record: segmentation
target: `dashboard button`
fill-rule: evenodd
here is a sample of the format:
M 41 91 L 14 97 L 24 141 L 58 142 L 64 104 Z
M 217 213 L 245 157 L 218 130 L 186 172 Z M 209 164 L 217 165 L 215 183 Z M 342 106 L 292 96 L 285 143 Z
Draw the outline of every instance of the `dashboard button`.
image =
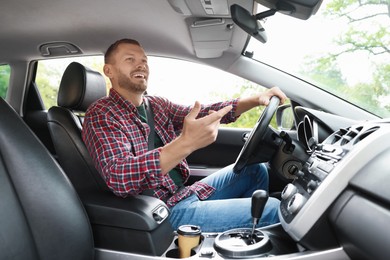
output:
M 306 200 L 304 196 L 299 193 L 295 193 L 291 199 L 288 204 L 287 209 L 290 213 L 290 214 L 294 214 L 298 212 L 302 207 L 305 204 Z
M 295 185 L 294 185 L 290 183 L 286 185 L 282 192 L 281 197 L 283 199 L 287 199 L 291 197 L 296 193 L 297 193 L 297 189 L 298 190 Z
M 317 190 L 318 184 L 316 181 L 312 180 L 310 180 L 307 185 L 307 189 L 309 193 L 313 192 L 316 188 Z

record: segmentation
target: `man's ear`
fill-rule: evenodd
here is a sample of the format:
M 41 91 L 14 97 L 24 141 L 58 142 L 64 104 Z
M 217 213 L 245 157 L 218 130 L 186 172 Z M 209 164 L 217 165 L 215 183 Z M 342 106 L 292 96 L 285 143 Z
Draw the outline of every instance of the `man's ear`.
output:
M 112 73 L 112 69 L 110 65 L 109 64 L 105 64 L 103 68 L 103 71 L 106 76 L 111 79 L 113 77 Z

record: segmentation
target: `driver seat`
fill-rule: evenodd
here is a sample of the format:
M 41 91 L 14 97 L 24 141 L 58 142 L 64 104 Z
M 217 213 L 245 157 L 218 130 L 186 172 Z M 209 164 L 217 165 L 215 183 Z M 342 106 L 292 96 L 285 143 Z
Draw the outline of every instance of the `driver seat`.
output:
M 107 95 L 106 84 L 103 76 L 99 73 L 88 68 L 77 62 L 73 62 L 68 65 L 61 80 L 57 100 L 58 106 L 51 107 L 48 112 L 48 126 L 53 142 L 58 161 L 70 179 L 78 192 L 90 191 L 94 190 L 109 191 L 107 186 L 96 169 L 84 143 L 81 137 L 83 118 L 84 114 L 89 106 L 98 99 Z
M 161 255 L 170 244 L 174 234 L 168 218 L 169 210 L 165 203 L 154 197 L 144 195 L 130 196 L 123 198 L 118 197 L 111 192 L 95 167 L 81 136 L 83 117 L 89 105 L 100 98 L 106 96 L 107 92 L 104 77 L 98 72 L 92 70 L 76 62 L 72 62 L 67 67 L 61 80 L 58 96 L 58 106 L 51 107 L 48 112 L 48 126 L 53 142 L 58 161 L 71 181 L 82 201 L 90 218 L 95 239 L 95 243 L 98 247 L 113 250 L 141 253 L 151 255 Z

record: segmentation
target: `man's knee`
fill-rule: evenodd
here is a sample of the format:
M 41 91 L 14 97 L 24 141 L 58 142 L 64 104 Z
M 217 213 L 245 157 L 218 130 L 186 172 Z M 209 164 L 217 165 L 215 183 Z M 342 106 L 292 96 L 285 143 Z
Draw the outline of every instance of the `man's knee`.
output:
M 280 205 L 280 201 L 277 199 L 273 197 L 269 197 L 268 202 L 267 200 L 266 208 L 268 216 L 270 222 L 276 223 L 279 222 L 278 212 Z
M 269 197 L 266 206 L 275 211 L 278 211 L 280 205 L 280 201 L 276 198 L 272 197 Z
M 263 179 L 268 180 L 268 170 L 265 164 L 264 163 L 260 163 L 258 164 L 254 164 L 250 167 L 252 167 L 251 171 L 253 175 L 254 174 L 258 175 L 260 179 L 265 180 Z
M 268 170 L 265 164 L 264 163 L 261 163 L 257 164 L 253 164 L 246 166 L 246 170 L 252 173 L 264 174 L 268 174 Z

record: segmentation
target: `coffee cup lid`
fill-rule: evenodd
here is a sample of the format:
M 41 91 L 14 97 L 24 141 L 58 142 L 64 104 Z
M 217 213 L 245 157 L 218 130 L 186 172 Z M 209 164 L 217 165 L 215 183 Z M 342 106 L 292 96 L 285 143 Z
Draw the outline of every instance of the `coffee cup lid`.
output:
M 193 225 L 183 225 L 178 228 L 177 233 L 181 235 L 192 236 L 200 235 L 201 234 L 201 230 L 199 226 Z

